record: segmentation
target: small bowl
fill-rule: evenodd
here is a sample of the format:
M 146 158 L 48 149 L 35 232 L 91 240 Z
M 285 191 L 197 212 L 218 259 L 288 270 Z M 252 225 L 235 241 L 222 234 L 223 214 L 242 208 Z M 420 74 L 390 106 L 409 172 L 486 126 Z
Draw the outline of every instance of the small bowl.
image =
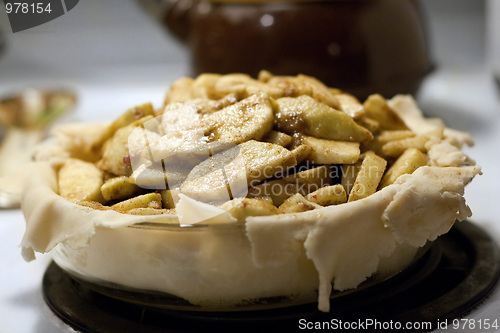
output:
M 30 162 L 36 145 L 44 140 L 51 125 L 58 119 L 74 108 L 77 99 L 75 93 L 65 89 L 37 89 L 32 88 L 0 98 L 0 177 L 11 178 L 14 173 L 18 171 L 23 164 Z M 19 208 L 20 196 L 6 189 L 0 189 L 0 208 L 12 209 Z

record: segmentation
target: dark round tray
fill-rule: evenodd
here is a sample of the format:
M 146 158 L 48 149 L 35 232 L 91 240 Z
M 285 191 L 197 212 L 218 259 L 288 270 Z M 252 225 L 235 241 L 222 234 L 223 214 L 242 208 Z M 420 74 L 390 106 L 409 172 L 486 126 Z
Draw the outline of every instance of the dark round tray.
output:
M 175 332 L 249 330 L 274 331 L 293 331 L 322 325 L 327 328 L 361 325 L 369 330 L 397 328 L 400 323 L 404 328 L 407 323 L 430 323 L 407 332 L 428 331 L 437 328 L 438 323 L 467 314 L 490 294 L 500 277 L 500 251 L 494 240 L 478 226 L 468 221 L 457 223 L 449 232 L 437 239 L 421 259 L 403 272 L 385 281 L 358 291 L 331 298 L 331 311 L 327 313 L 318 312 L 316 303 L 276 309 L 232 312 L 182 311 L 162 309 L 134 304 L 101 294 L 72 278 L 54 263 L 49 266 L 43 278 L 43 292 L 46 302 L 56 315 L 75 329 L 84 332 Z

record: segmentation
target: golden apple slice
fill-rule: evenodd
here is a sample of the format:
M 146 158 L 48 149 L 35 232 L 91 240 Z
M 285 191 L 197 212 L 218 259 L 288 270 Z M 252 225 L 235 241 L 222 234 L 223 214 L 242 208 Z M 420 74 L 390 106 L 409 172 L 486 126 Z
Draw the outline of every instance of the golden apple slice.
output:
M 289 134 L 293 134 L 302 132 L 306 134 L 319 138 L 334 140 L 360 142 L 369 142 L 373 137 L 370 131 L 356 123 L 350 116 L 343 112 L 334 109 L 318 101 L 311 97 L 305 95 L 295 98 L 285 97 L 277 100 L 277 116 L 278 128 Z
M 84 201 L 91 201 L 104 202 L 101 192 L 101 187 L 103 184 L 103 172 L 92 163 L 87 162 L 77 159 L 67 159 L 59 171 L 58 177 L 59 192 L 61 196 L 73 202 Z

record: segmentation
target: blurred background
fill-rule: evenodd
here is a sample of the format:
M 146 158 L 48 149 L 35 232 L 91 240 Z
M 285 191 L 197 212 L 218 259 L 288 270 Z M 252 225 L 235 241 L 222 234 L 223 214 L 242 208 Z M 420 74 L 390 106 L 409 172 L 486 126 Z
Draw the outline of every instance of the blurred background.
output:
M 157 99 L 175 78 L 185 75 L 192 75 L 204 70 L 244 68 L 235 66 L 223 68 L 203 63 L 204 59 L 216 59 L 206 44 L 212 35 L 198 29 L 198 25 L 213 21 L 199 19 L 204 15 L 198 14 L 193 25 L 184 25 L 195 37 L 183 42 L 177 37 L 180 19 L 173 16 L 171 27 L 176 33 L 172 33 L 153 18 L 145 8 L 152 9 L 157 16 L 165 17 L 165 9 L 171 1 L 159 0 L 125 1 L 111 0 L 107 1 L 87 0 L 63 16 L 42 25 L 13 34 L 10 29 L 5 11 L 0 10 L 0 26 L 3 31 L 3 52 L 0 56 L 0 94 L 28 87 L 54 85 L 71 86 L 82 90 L 81 102 L 87 102 L 87 95 L 106 88 L 110 93 L 124 87 L 133 87 L 138 100 Z M 372 51 L 372 62 L 394 73 L 371 73 L 372 77 L 402 73 L 414 80 L 424 78 L 420 96 L 425 99 L 434 79 L 445 72 L 464 73 L 468 71 L 488 70 L 487 65 L 499 47 L 493 36 L 498 20 L 493 15 L 499 11 L 496 0 L 420 0 L 421 20 L 417 24 L 415 14 L 406 8 L 379 7 L 373 14 L 360 17 L 373 24 L 364 30 L 377 28 L 384 37 L 389 33 L 392 37 L 375 39 L 367 32 L 352 32 L 352 37 L 358 37 L 358 44 L 378 43 L 380 51 Z M 344 61 L 332 71 L 325 70 L 331 77 L 344 68 L 350 70 L 338 80 L 340 88 L 356 92 L 356 86 L 351 81 L 363 76 L 370 70 L 360 62 L 350 63 Z M 272 54 L 276 59 L 283 54 L 273 54 L 272 44 L 278 44 L 274 36 L 270 43 L 247 43 L 246 53 Z M 343 21 L 337 20 L 332 28 L 346 34 L 361 24 L 359 16 L 352 15 Z M 366 49 L 355 54 L 356 45 L 342 45 L 343 41 L 337 38 L 338 45 L 330 45 L 330 53 L 343 52 L 353 59 Z M 289 51 L 283 51 L 285 56 L 292 52 L 305 54 L 318 62 L 322 60 L 313 49 L 315 43 L 311 42 L 298 51 L 298 46 Z M 307 27 L 294 31 L 293 38 L 312 40 L 319 43 L 321 38 Z M 125 99 L 115 100 L 104 108 L 111 114 L 118 112 L 128 105 Z M 389 91 L 388 96 L 398 92 L 414 92 L 403 83 L 394 79 L 384 84 L 398 81 L 399 86 Z M 268 27 L 265 33 L 275 29 L 273 33 L 289 36 L 278 27 L 291 27 L 292 23 L 276 24 L 277 28 Z M 268 67 L 277 68 L 286 74 L 295 68 L 308 70 L 303 63 L 284 69 L 272 64 Z M 235 24 L 236 31 L 245 37 L 257 35 Z M 399 43 L 398 35 L 413 40 L 412 47 Z M 382 92 L 384 86 L 371 84 L 369 92 Z M 179 0 L 183 7 L 194 6 L 195 0 Z M 100 109 L 94 116 L 108 118 L 107 113 Z M 418 29 L 421 22 L 424 41 L 421 42 Z M 238 47 L 235 36 L 231 35 L 234 49 Z M 404 16 L 404 20 L 391 24 L 398 16 Z M 79 104 L 86 113 L 94 112 Z M 358 1 L 332 1 L 338 3 L 350 3 Z M 402 58 L 410 65 L 399 64 Z M 229 51 L 220 45 L 219 51 Z M 321 75 L 314 69 L 309 73 Z M 344 14 L 355 14 L 354 9 Z M 271 7 L 277 13 L 282 9 Z M 392 56 L 399 51 L 400 57 Z M 371 51 L 378 48 L 370 45 Z M 395 73 L 397 66 L 402 68 Z M 392 10 L 395 14 L 387 14 Z
M 96 121 L 112 119 L 131 106 L 149 101 L 159 108 L 170 84 L 179 77 L 191 75 L 208 64 L 203 64 L 205 36 L 199 40 L 182 41 L 171 32 L 154 16 L 164 18 L 160 9 L 170 6 L 171 2 L 142 1 L 126 0 L 84 0 L 66 14 L 54 20 L 28 30 L 12 34 L 4 7 L 0 4 L 0 98 L 30 87 L 41 88 L 62 88 L 74 90 L 77 95 L 77 105 L 73 112 L 64 117 L 59 121 Z M 466 195 L 474 215 L 472 219 L 481 225 L 500 241 L 497 206 L 500 198 L 497 191 L 500 186 L 498 145 L 500 141 L 500 93 L 493 74 L 500 73 L 500 26 L 500 0 L 421 0 L 419 13 L 423 29 L 424 55 L 420 54 L 423 68 L 416 79 L 421 84 L 415 92 L 417 100 L 427 115 L 442 117 L 450 127 L 471 132 L 477 144 L 466 151 L 483 167 L 484 175 L 476 179 L 467 189 Z M 45 257 L 28 264 L 21 260 L 19 245 L 24 229 L 24 221 L 20 210 L 0 210 L 0 250 L 2 254 L 0 282 L 0 332 L 66 332 L 67 328 L 51 317 L 41 298 L 40 281 L 49 259 Z M 500 311 L 500 292 L 496 291 L 488 306 L 470 315 L 479 317 L 489 314 L 496 317 Z M 390 26 L 391 20 L 377 14 L 372 19 L 376 27 Z M 387 43 L 381 47 L 389 57 L 398 50 L 398 45 Z M 263 27 L 272 25 L 272 18 L 268 17 L 260 22 Z M 334 45 L 328 50 L 335 55 L 342 49 Z M 248 44 L 248 52 L 263 46 L 256 44 Z M 395 36 L 404 30 L 388 28 Z M 409 88 L 401 83 L 398 87 L 408 93 Z M 349 28 L 351 21 L 339 22 Z M 372 85 L 373 93 L 380 86 Z M 387 59 L 379 56 L 382 64 Z

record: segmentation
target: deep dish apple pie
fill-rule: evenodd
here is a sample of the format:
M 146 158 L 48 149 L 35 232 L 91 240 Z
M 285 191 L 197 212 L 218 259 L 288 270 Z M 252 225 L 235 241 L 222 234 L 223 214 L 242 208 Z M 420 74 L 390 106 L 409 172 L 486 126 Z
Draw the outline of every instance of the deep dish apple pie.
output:
M 263 70 L 257 79 L 241 74 L 204 74 L 194 79 L 184 78 L 173 83 L 161 108 L 156 109 L 149 103 L 130 108 L 111 124 L 79 124 L 62 126 L 55 130 L 53 139 L 39 148 L 30 173 L 25 180 L 22 205 L 27 221 L 27 229 L 22 243 L 24 258 L 34 259 L 34 252 L 52 252 L 56 262 L 68 272 L 92 281 L 108 281 L 118 285 L 173 294 L 197 306 L 222 309 L 265 297 L 283 296 L 305 300 L 318 297 L 320 310 L 328 312 L 330 291 L 355 288 L 371 276 L 387 277 L 404 269 L 413 259 L 418 249 L 448 231 L 454 223 L 472 215 L 463 198 L 465 185 L 480 173 L 480 167 L 461 151 L 462 146 L 473 144 L 468 134 L 447 128 L 439 119 L 425 119 L 412 97 L 400 95 L 388 100 L 376 93 L 362 102 L 346 92 L 329 87 L 309 76 L 275 76 Z

